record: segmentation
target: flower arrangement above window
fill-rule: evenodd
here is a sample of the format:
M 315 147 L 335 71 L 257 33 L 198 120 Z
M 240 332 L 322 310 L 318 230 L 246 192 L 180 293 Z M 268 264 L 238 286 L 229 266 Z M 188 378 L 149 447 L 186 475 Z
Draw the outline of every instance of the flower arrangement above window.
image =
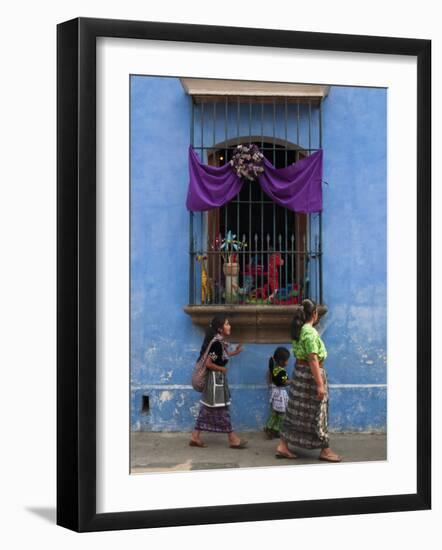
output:
M 230 161 L 230 165 L 232 166 L 238 177 L 253 181 L 257 180 L 259 175 L 264 172 L 264 168 L 263 164 L 264 158 L 263 154 L 255 144 L 244 145 L 240 143 L 236 148 Z

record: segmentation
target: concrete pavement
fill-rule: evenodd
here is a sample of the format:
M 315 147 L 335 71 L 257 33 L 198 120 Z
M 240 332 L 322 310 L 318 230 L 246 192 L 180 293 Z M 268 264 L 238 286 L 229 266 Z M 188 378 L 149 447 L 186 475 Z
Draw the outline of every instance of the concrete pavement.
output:
M 135 474 L 148 472 L 200 470 L 251 467 L 261 467 L 306 464 L 327 464 L 318 460 L 319 450 L 312 451 L 295 448 L 294 452 L 300 457 L 296 460 L 284 460 L 275 458 L 275 450 L 278 440 L 268 440 L 262 432 L 247 432 L 240 435 L 249 441 L 247 449 L 229 449 L 226 434 L 202 433 L 201 438 L 209 446 L 205 448 L 195 448 L 188 445 L 190 433 L 176 432 L 132 432 L 131 437 L 131 473 Z M 386 435 L 375 433 L 330 433 L 331 448 L 343 457 L 343 462 L 383 461 L 387 459 Z M 330 463 L 330 467 L 336 466 Z

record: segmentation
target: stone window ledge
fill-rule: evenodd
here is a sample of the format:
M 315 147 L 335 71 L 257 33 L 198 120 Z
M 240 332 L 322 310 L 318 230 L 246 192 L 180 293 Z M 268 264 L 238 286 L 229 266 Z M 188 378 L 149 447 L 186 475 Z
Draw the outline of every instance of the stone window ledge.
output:
M 302 306 L 296 305 L 232 305 L 226 304 L 224 305 L 193 305 L 184 307 L 184 311 L 192 318 L 192 322 L 206 330 L 211 320 L 217 314 L 224 313 L 230 317 L 232 325 L 232 333 L 229 341 L 233 342 L 256 343 L 290 343 L 290 325 L 295 311 Z M 324 315 L 328 308 L 324 305 L 319 305 L 319 312 L 320 316 Z

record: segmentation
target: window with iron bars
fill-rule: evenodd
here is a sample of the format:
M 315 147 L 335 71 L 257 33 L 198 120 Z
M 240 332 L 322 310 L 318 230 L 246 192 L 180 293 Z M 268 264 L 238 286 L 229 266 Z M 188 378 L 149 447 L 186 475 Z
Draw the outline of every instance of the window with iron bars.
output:
M 308 297 L 322 304 L 322 214 L 295 213 L 274 203 L 263 192 L 258 182 L 246 181 L 237 196 L 224 206 L 202 213 L 190 213 L 190 242 L 189 305 L 271 305 L 275 306 L 297 304 Z M 193 98 L 192 111 L 191 143 L 204 163 L 220 166 L 230 161 L 237 144 L 256 144 L 268 160 L 277 168 L 287 167 L 322 147 L 321 103 L 281 98 L 270 100 L 266 98 L 225 97 L 215 99 Z M 229 235 L 246 245 L 227 256 L 220 248 L 222 243 Z

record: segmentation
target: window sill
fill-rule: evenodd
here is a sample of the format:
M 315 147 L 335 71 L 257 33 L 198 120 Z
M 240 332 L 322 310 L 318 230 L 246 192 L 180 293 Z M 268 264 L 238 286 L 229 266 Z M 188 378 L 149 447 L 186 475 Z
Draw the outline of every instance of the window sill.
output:
M 290 325 L 295 311 L 302 306 L 296 305 L 236 305 L 224 304 L 222 305 L 193 305 L 185 306 L 184 310 L 191 318 L 193 323 L 206 329 L 214 315 L 224 313 L 230 317 L 232 325 L 232 333 L 229 340 L 233 342 L 256 343 L 290 343 Z M 320 317 L 328 311 L 326 305 L 319 305 L 319 311 Z

